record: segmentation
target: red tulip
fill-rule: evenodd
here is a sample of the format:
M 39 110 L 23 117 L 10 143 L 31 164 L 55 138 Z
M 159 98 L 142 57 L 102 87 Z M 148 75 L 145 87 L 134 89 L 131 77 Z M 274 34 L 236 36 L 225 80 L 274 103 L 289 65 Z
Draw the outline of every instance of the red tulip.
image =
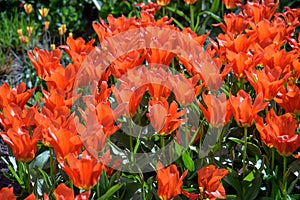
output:
M 59 162 L 62 168 L 70 178 L 75 186 L 83 190 L 88 190 L 90 189 L 97 184 L 98 181 L 101 173 L 104 168 L 103 164 L 100 163 L 96 158 L 92 156 L 86 151 L 84 151 L 80 157 L 79 159 L 78 156 L 73 153 L 68 154 L 65 159 L 65 160 Z
M 177 165 L 170 165 L 169 167 L 165 168 L 163 166 L 160 162 L 157 165 L 158 172 L 157 170 L 158 191 L 157 192 L 160 199 L 164 200 L 168 200 L 172 199 L 183 192 L 181 188 L 183 183 L 184 176 L 185 177 L 189 171 L 187 170 L 183 173 L 181 177 L 179 177 L 179 172 L 176 166 Z
M 259 93 L 256 98 L 253 105 L 252 104 L 252 100 L 250 95 L 243 90 L 241 90 L 237 93 L 237 97 L 232 96 L 231 93 L 229 99 L 235 121 L 237 122 L 239 126 L 244 127 L 250 127 L 254 122 L 257 117 L 258 112 L 259 112 L 265 108 L 268 104 L 268 102 L 263 102 L 263 97 L 262 93 Z
M 169 104 L 166 99 L 162 99 L 158 101 L 153 100 L 149 101 L 149 111 L 148 115 L 147 115 L 152 125 L 157 132 L 161 135 L 166 135 L 171 133 L 175 130 L 180 126 L 182 122 L 187 121 L 184 119 L 180 119 L 186 112 L 186 110 L 177 111 L 178 109 L 177 103 L 174 101 L 169 105 Z
M 12 200 L 16 200 L 16 197 L 13 191 L 13 187 L 8 188 L 6 187 L 2 188 L 0 190 L 0 199 L 4 199 L 2 200 L 7 199 Z
M 268 112 L 266 119 L 266 124 L 264 124 L 263 120 L 260 116 L 257 121 L 256 126 L 260 134 L 262 140 L 269 148 L 275 147 L 279 153 L 284 156 L 289 156 L 300 147 L 300 135 L 295 133 L 297 127 L 297 122 L 289 112 L 283 115 L 279 116 L 276 115 L 273 109 Z
M 200 193 L 202 196 L 201 200 L 202 199 L 208 198 L 212 200 L 219 199 L 225 199 L 226 197 L 225 190 L 223 186 L 220 181 L 223 178 L 228 174 L 228 170 L 224 169 L 218 169 L 213 165 L 209 165 L 209 166 L 201 168 L 198 172 L 198 182 Z
M 300 100 L 299 102 L 300 96 L 300 89 L 290 81 L 289 83 L 288 81 L 287 89 L 286 89 L 283 87 L 281 88 L 274 99 L 278 105 L 284 109 L 287 112 L 294 113 L 292 114 L 299 115 L 300 113 Z
M 209 123 L 216 127 L 222 125 L 220 126 L 224 125 L 229 122 L 230 119 L 232 114 L 230 110 L 230 106 L 229 101 L 226 101 L 226 97 L 225 94 L 221 94 L 219 98 L 211 94 L 205 95 L 204 93 L 202 96 L 207 108 L 205 108 L 200 102 L 199 104 L 200 108 L 203 112 L 204 116 Z

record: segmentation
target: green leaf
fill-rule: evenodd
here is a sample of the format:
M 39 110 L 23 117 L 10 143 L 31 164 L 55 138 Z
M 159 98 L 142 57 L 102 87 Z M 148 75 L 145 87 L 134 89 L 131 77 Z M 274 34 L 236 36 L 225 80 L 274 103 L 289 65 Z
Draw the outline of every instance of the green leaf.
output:
M 51 188 L 51 181 L 49 177 L 46 173 L 45 171 L 40 168 L 38 168 L 38 170 L 42 175 L 46 185 L 48 188 L 48 189 Z
M 211 7 L 210 11 L 213 13 L 216 13 L 219 9 L 220 0 L 214 0 Z
M 190 156 L 189 152 L 187 151 L 185 151 L 182 155 L 182 159 L 185 167 L 191 171 L 194 171 L 194 163 L 191 157 Z
M 258 173 L 257 172 L 254 180 L 252 183 L 252 184 L 251 188 L 247 189 L 245 195 L 245 199 L 250 200 L 258 199 L 257 198 L 258 195 L 260 190 L 262 180 L 261 179 L 261 175 Z M 251 174 L 253 174 L 253 172 L 251 172 L 247 177 Z
M 237 175 L 236 174 L 231 172 L 231 173 L 228 174 L 223 180 L 233 187 L 236 191 L 238 196 L 241 196 L 242 188 L 241 189 L 241 184 L 239 180 Z
M 251 155 L 252 154 L 258 157 L 258 158 L 262 158 L 262 154 L 260 148 L 256 145 L 250 142 L 248 142 L 247 145 L 247 152 L 248 150 L 250 154 L 251 151 Z
M 253 172 L 249 173 L 243 180 L 249 182 L 251 182 L 255 179 L 254 174 Z
M 106 200 L 110 198 L 113 194 L 123 187 L 124 184 L 118 184 L 113 186 L 106 192 L 106 193 L 99 198 L 97 199 L 100 200 Z
M 232 137 L 229 137 L 228 139 L 238 144 L 242 144 L 245 142 L 240 139 Z
M 49 150 L 48 150 L 46 151 L 45 151 L 40 154 L 31 162 L 29 166 L 30 166 L 31 169 L 39 168 L 43 169 L 48 160 L 49 160 L 50 154 Z

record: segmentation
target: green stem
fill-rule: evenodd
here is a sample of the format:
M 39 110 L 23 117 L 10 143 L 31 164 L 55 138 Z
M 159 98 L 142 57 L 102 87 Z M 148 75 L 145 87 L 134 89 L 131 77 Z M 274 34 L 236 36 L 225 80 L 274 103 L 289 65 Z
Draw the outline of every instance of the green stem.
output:
M 247 152 L 247 127 L 244 127 L 244 144 L 243 159 L 243 179 L 245 176 L 246 166 Z
M 26 164 L 27 178 L 27 185 L 28 189 L 27 187 L 28 191 L 28 194 L 31 194 L 32 193 L 31 188 L 31 184 L 30 169 L 29 165 L 26 161 L 25 166 Z
M 195 31 L 194 27 L 195 29 L 194 24 L 194 12 L 193 5 L 190 5 L 190 17 L 191 21 L 190 26 L 191 24 L 191 28 L 195 33 Z
M 275 155 L 275 150 L 273 147 L 271 150 L 272 155 L 270 156 L 272 156 L 271 161 L 271 169 L 273 175 L 274 169 Z
M 283 187 L 284 187 L 282 192 L 283 194 L 284 199 L 288 199 L 287 196 L 287 182 L 286 178 L 287 178 L 286 174 L 287 170 L 287 158 L 285 155 L 283 158 Z
M 190 22 L 190 20 L 182 11 L 175 9 L 177 8 L 170 7 L 166 6 L 168 7 L 163 7 L 166 9 L 184 18 L 186 20 L 184 21 Z
M 165 7 L 162 7 L 163 18 L 165 15 Z
M 55 162 L 53 158 L 54 154 L 53 156 L 53 149 L 51 148 L 49 149 L 50 155 L 50 159 L 49 157 L 50 161 L 50 174 L 51 180 L 54 185 L 55 182 Z
M 130 126 L 129 128 L 130 130 L 129 143 L 130 141 L 130 145 L 129 149 L 130 147 L 130 152 L 131 162 L 134 162 L 134 154 L 133 139 L 133 131 L 132 133 L 133 129 L 132 119 L 129 119 L 130 121 L 129 127 Z

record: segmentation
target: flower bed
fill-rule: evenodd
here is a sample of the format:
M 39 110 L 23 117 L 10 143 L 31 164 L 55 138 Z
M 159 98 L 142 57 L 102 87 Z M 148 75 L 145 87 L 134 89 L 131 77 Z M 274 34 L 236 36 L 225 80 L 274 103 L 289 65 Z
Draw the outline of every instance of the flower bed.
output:
M 92 24 L 100 42 L 98 46 L 94 38 L 89 41 L 69 36 L 65 43 L 50 51 L 36 48 L 27 53 L 38 77 L 38 88 L 27 89 L 25 82 L 12 89 L 6 82 L 0 88 L 0 123 L 3 130 L 0 135 L 11 150 L 3 159 L 9 171 L 5 176 L 22 188 L 20 194 L 15 187 L 3 187 L 0 191 L 0 197 L 15 199 L 109 199 L 300 199 L 299 170 L 299 157 L 300 138 L 299 134 L 300 92 L 298 81 L 300 74 L 299 49 L 300 35 L 296 32 L 299 25 L 300 9 L 285 7 L 283 12 L 277 12 L 279 2 L 269 1 L 240 2 L 222 1 L 227 9 L 237 9 L 223 16 L 224 21 L 213 13 L 218 1 L 213 1 L 210 11 L 196 12 L 198 1 L 184 1 L 190 10 L 190 17 L 183 15 L 181 11 L 169 5 L 170 1 L 157 1 L 157 3 L 137 4 L 138 17 L 108 16 L 107 21 L 101 20 Z M 206 17 L 221 22 L 213 25 L 221 30 L 220 34 L 210 33 L 196 35 L 202 30 L 200 21 Z M 176 14 L 183 18 L 168 18 L 167 13 Z M 155 18 L 161 13 L 167 16 Z

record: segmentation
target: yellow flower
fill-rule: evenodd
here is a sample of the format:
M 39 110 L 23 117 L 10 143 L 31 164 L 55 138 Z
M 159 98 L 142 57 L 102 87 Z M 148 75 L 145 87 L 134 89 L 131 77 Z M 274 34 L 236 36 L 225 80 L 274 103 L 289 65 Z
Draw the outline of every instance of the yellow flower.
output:
M 73 38 L 73 33 L 71 32 L 69 32 L 69 37 Z
M 67 31 L 66 24 L 62 24 L 58 29 L 59 33 L 59 35 L 64 35 L 66 32 Z
M 22 30 L 23 29 L 19 29 L 17 30 L 18 36 L 22 36 L 23 35 Z
M 25 4 L 24 6 L 25 12 L 29 15 L 32 11 L 32 5 L 30 4 Z
M 67 29 L 66 24 L 62 24 L 61 27 L 64 34 L 66 33 Z
M 46 18 L 48 14 L 50 9 L 48 8 L 41 8 L 43 9 L 39 9 L 39 11 L 40 15 L 44 18 Z
M 56 45 L 54 44 L 52 44 L 50 45 L 52 50 L 55 50 L 56 49 Z

